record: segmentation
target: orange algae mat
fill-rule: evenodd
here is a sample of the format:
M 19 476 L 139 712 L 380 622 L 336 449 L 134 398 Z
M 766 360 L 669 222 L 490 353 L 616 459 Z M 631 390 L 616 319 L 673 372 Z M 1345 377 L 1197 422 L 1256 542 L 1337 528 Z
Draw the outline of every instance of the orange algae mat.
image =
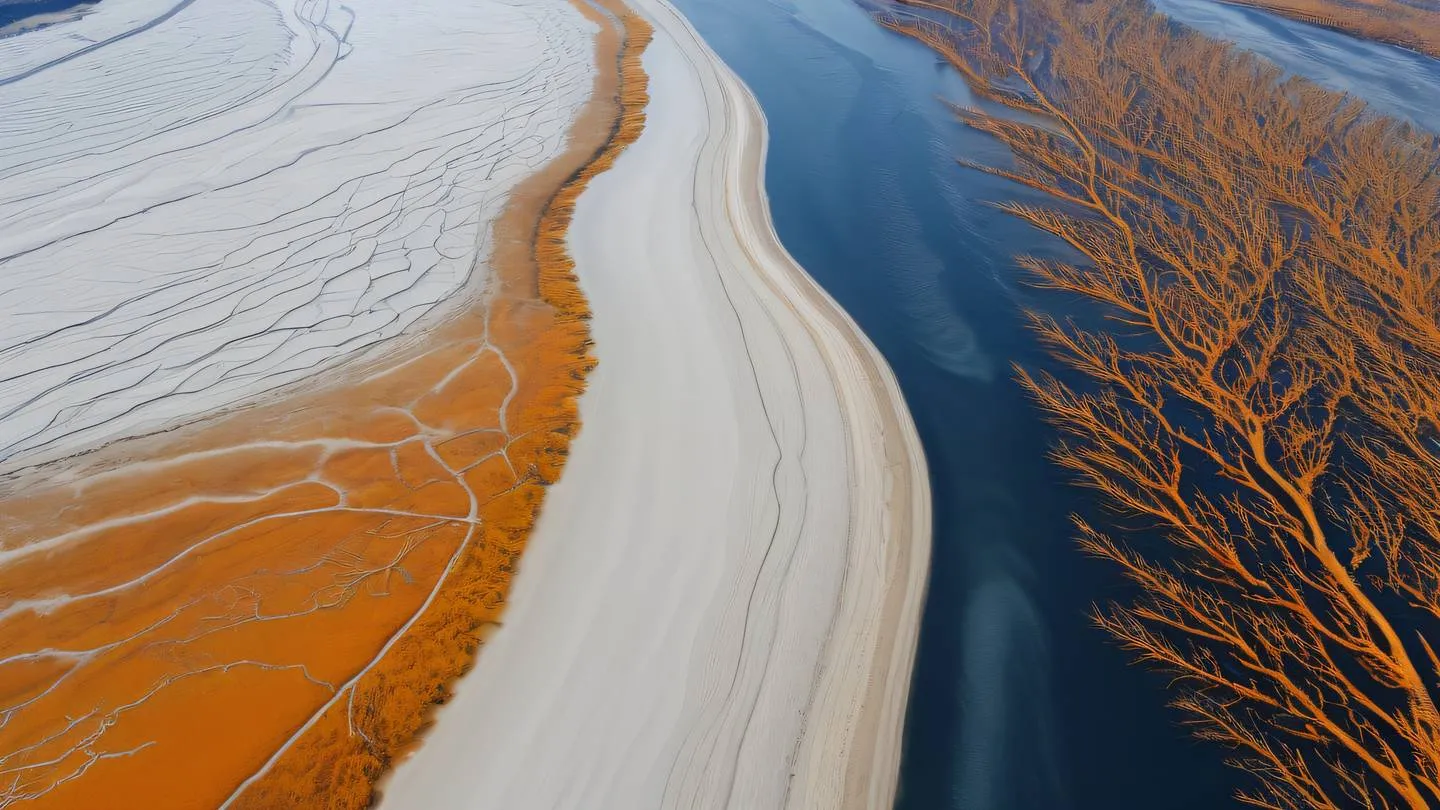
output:
M 471 664 L 485 628 L 495 622 L 546 486 L 557 479 L 578 420 L 576 400 L 590 367 L 588 313 L 563 242 L 577 196 L 640 132 L 647 95 L 640 57 L 651 30 L 619 0 L 602 0 L 600 13 L 581 0 L 576 5 L 599 25 L 597 90 L 572 130 L 568 151 L 517 189 L 496 228 L 493 273 L 483 300 L 383 361 L 354 362 L 335 371 L 340 384 L 245 410 L 205 424 L 117 446 L 12 483 L 0 502 L 0 808 L 364 808 L 387 764 L 413 742 L 451 682 Z

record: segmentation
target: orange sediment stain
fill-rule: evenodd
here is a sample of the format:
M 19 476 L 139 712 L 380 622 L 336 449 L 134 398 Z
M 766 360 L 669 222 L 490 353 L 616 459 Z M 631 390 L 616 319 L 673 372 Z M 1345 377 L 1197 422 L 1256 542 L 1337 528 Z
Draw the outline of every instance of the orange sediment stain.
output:
M 1408 0 L 1233 0 L 1239 4 L 1261 8 L 1292 19 L 1416 51 L 1440 59 L 1440 8 L 1430 7 Z
M 586 305 L 564 239 L 579 193 L 641 133 L 648 96 L 640 59 L 651 29 L 618 0 L 600 0 L 604 14 L 580 0 L 575 5 L 599 25 L 597 90 L 571 131 L 568 151 L 517 188 L 496 227 L 485 304 L 457 313 L 415 346 L 337 370 L 347 382 L 327 390 L 300 392 L 199 425 L 119 445 L 5 484 L 0 494 L 0 806 L 195 808 L 365 807 L 387 765 L 415 739 L 451 682 L 468 668 L 488 626 L 498 619 L 519 557 L 549 484 L 556 481 L 579 423 L 577 399 L 593 363 Z

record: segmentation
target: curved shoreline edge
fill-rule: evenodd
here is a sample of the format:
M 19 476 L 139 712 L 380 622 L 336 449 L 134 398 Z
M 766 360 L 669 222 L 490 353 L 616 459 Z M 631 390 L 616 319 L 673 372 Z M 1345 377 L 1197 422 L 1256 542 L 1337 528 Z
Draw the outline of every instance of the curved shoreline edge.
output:
M 582 287 L 592 303 L 598 365 L 579 404 L 585 431 L 573 443 L 565 474 L 550 492 L 526 552 L 503 622 L 421 745 L 388 779 L 382 807 L 891 807 L 895 799 L 905 712 L 930 556 L 930 492 L 923 451 L 892 371 L 854 322 L 786 253 L 773 230 L 763 184 L 767 136 L 763 114 L 749 91 L 666 0 L 628 0 L 656 28 L 646 59 L 651 95 L 646 132 L 580 199 L 570 238 Z
M 593 364 L 586 303 L 562 241 L 578 191 L 639 133 L 646 79 L 637 58 L 646 27 L 616 0 L 554 2 L 599 34 L 550 43 L 591 62 L 582 113 L 567 120 L 566 148 L 509 190 L 503 214 L 485 227 L 494 273 L 446 318 L 375 358 L 354 358 L 325 372 L 336 383 L 81 456 L 0 502 L 0 632 L 7 703 L 0 707 L 0 760 L 35 777 L 0 789 L 0 804 L 30 799 L 41 807 L 94 806 L 165 783 L 177 801 L 236 807 L 364 807 L 387 763 L 416 737 L 501 614 L 513 572 L 548 486 L 556 480 L 579 424 L 577 397 Z M 25 660 L 63 654 L 83 663 L 70 669 L 24 669 Z M 150 740 L 119 752 L 113 738 Z M 507 136 L 529 131 L 520 118 Z
M 490 528 L 474 544 L 482 547 L 506 536 L 500 545 L 513 553 L 503 569 L 498 594 L 483 591 L 493 573 L 476 567 L 483 551 L 458 550 L 456 564 L 436 588 L 437 611 L 421 609 L 414 624 L 394 636 L 392 644 L 408 642 L 423 648 L 432 634 L 471 634 L 450 667 L 406 704 L 420 702 L 421 716 L 411 719 L 409 730 L 380 742 L 354 732 L 353 707 L 340 708 L 343 689 L 236 791 L 223 807 L 267 809 L 304 797 L 291 793 L 295 784 L 323 785 L 326 762 L 315 762 L 315 750 L 332 754 L 344 746 L 320 726 L 351 725 L 349 748 L 365 752 L 368 767 L 341 768 L 341 773 L 362 780 L 363 786 L 332 784 L 360 801 L 348 806 L 370 807 L 395 759 L 420 743 L 436 708 L 446 702 L 449 686 L 471 666 L 483 642 L 476 631 L 499 620 L 503 614 L 505 590 L 544 501 L 544 490 L 561 476 L 569 441 L 582 427 L 576 401 L 595 362 L 590 352 L 590 308 L 574 272 L 575 263 L 565 243 L 577 200 L 594 178 L 608 170 L 644 129 L 648 79 L 639 62 L 653 34 L 647 22 L 625 9 L 621 0 L 569 0 L 579 11 L 601 27 L 596 37 L 598 71 L 592 100 L 572 124 L 566 151 L 518 186 L 495 224 L 494 285 L 482 307 L 504 306 L 508 299 L 536 299 L 552 311 L 540 334 L 528 337 L 556 342 L 560 354 L 569 358 L 541 377 L 556 411 L 540 419 L 533 432 L 563 435 L 565 440 L 514 460 L 531 465 L 511 489 L 495 498 L 523 493 L 506 515 L 481 515 Z M 378 703 L 396 700 L 387 693 L 404 674 L 381 672 L 370 680 Z M 467 602 L 481 608 L 468 631 L 457 624 Z M 552 177 L 579 156 L 584 156 L 556 188 Z M 592 146 L 596 121 L 610 120 L 599 143 Z M 552 188 L 535 217 L 535 194 Z M 349 687 L 353 699 L 368 671 L 356 676 Z M 390 644 L 376 655 L 376 665 L 396 664 L 385 660 Z M 417 654 L 399 656 L 404 664 L 419 665 Z M 535 223 L 528 238 L 515 235 L 531 221 Z M 334 794 L 325 797 L 331 806 L 340 806 Z M 614 51 L 613 67 L 606 66 L 609 51 Z M 451 616 L 443 615 L 448 600 Z
M 630 0 L 639 3 L 655 2 L 682 24 L 691 47 L 714 65 L 742 137 L 725 184 L 732 220 L 771 290 L 802 318 L 825 356 L 847 419 L 852 489 L 864 496 L 851 504 L 850 558 L 841 608 L 828 641 L 827 660 L 812 707 L 801 749 L 803 757 L 787 807 L 892 808 L 895 801 L 905 714 L 927 584 L 931 543 L 931 494 L 923 447 L 893 370 L 851 316 L 787 253 L 774 227 L 764 178 L 770 138 L 764 113 L 752 92 L 667 0 Z M 869 658 L 867 668 L 845 664 Z M 877 497 L 884 499 L 883 509 L 868 500 Z M 877 617 L 879 626 L 866 626 Z

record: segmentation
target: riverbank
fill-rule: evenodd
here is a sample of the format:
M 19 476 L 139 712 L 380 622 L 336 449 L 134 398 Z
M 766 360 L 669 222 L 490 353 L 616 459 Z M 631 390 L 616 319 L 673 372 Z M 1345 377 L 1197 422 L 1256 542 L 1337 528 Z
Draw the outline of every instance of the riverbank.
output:
M 93 8 L 97 0 L 12 0 L 12 2 L 0 2 L 0 37 L 10 36 L 35 30 L 45 26 L 76 19 Z
M 1304 77 L 1328 89 L 1349 94 L 1364 101 L 1379 113 L 1407 120 L 1436 133 L 1440 128 L 1440 60 L 1405 48 L 1365 39 L 1318 25 L 1297 21 L 1247 3 L 1227 3 L 1214 0 L 1151 0 L 1157 9 L 1177 22 L 1213 38 L 1231 42 L 1278 65 L 1288 73 Z
M 1433 58 L 1440 58 L 1440 17 L 1434 9 L 1428 9 L 1402 2 L 1372 1 L 1358 7 L 1349 4 L 1318 0 L 1223 0 L 1231 4 L 1263 10 L 1280 16 L 1353 36 L 1404 49 Z
M 581 285 L 591 301 L 598 365 L 579 404 L 585 430 L 573 443 L 565 477 L 553 488 L 526 552 L 505 619 L 419 749 L 391 776 L 381 803 L 387 807 L 891 807 L 894 797 L 903 718 L 929 556 L 930 520 L 928 481 L 916 433 L 890 370 L 849 318 L 791 260 L 775 237 L 763 188 L 765 121 L 749 92 L 664 0 L 635 0 L 657 31 L 643 62 L 651 81 L 646 133 L 580 199 L 570 237 Z

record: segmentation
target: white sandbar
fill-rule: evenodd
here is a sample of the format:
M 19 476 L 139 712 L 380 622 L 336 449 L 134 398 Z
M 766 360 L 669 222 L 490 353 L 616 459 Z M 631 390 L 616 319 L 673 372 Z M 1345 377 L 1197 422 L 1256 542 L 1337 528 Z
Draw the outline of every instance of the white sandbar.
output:
M 385 785 L 383 808 L 616 808 L 876 808 L 893 805 L 902 726 L 929 556 L 929 485 L 917 436 L 890 369 L 849 318 L 796 265 L 777 242 L 763 189 L 766 125 L 753 96 L 664 0 L 631 0 L 657 26 L 644 62 L 653 93 L 645 133 L 581 197 L 570 238 L 582 284 L 592 304 L 598 366 L 581 401 L 583 427 L 525 553 L 504 621 L 419 748 Z

